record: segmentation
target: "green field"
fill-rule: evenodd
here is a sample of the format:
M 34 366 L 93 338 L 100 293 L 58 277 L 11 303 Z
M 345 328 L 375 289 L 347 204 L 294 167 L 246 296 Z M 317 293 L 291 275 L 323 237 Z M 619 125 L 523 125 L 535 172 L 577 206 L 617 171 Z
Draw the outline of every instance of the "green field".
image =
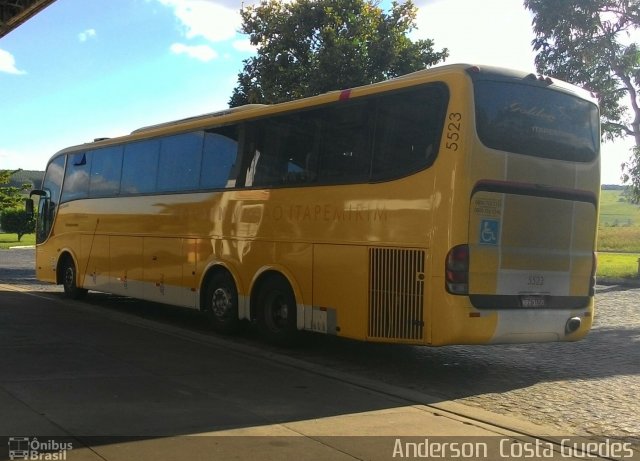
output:
M 598 235 L 598 276 L 615 278 L 638 279 L 638 260 L 640 256 L 640 206 L 626 200 L 622 190 L 601 190 L 599 226 Z
M 640 254 L 620 253 L 606 253 L 600 252 L 598 255 L 598 277 L 604 278 L 625 279 L 638 279 L 638 261 L 640 257 Z
M 598 231 L 598 250 L 601 251 L 626 252 L 635 252 L 640 253 L 640 226 L 634 227 L 600 227 Z
M 618 227 L 640 227 L 640 206 L 631 203 L 626 200 L 621 190 L 602 190 L 600 198 L 600 213 L 599 220 L 601 228 Z
M 26 246 L 35 244 L 35 234 L 29 234 L 22 237 L 21 241 L 18 241 L 17 234 L 6 234 L 0 233 L 0 249 L 5 249 L 17 246 Z

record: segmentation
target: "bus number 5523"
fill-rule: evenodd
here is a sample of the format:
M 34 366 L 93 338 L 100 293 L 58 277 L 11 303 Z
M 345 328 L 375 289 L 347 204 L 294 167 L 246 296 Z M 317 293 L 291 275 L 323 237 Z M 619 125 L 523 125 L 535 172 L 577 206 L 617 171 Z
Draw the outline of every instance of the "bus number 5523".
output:
M 461 123 L 462 115 L 459 113 L 450 113 L 448 117 L 449 122 L 447 126 L 447 132 L 446 136 L 448 140 L 446 144 L 446 148 L 456 151 L 458 150 L 458 142 L 460 138 Z

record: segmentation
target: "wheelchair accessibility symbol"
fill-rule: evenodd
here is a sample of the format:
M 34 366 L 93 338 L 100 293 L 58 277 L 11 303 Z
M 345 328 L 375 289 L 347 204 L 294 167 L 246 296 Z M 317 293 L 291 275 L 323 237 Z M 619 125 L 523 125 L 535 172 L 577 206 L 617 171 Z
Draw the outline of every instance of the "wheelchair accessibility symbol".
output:
M 498 220 L 484 219 L 481 221 L 480 238 L 480 244 L 491 245 L 497 245 L 499 238 L 499 230 L 500 224 Z

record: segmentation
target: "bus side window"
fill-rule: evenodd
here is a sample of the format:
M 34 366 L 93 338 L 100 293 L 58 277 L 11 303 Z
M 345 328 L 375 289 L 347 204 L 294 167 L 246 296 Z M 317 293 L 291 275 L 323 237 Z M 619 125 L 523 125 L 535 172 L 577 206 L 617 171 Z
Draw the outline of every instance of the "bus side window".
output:
M 282 184 L 282 179 L 286 173 L 286 161 L 282 146 L 286 142 L 287 128 L 282 122 L 282 117 L 269 120 L 258 120 L 247 125 L 247 138 L 245 144 L 246 150 L 245 180 L 244 185 L 248 187 L 258 187 L 277 186 Z
M 160 154 L 158 168 L 157 191 L 175 192 L 193 190 L 198 189 L 199 185 L 204 135 L 202 131 L 197 131 L 173 136 L 166 137 L 161 139 Z
M 91 152 L 92 156 L 91 175 L 89 190 L 89 196 L 94 197 L 114 196 L 119 194 L 120 188 L 122 166 L 123 146 L 115 146 L 99 149 Z
M 282 123 L 281 117 L 267 121 L 263 120 L 256 122 L 258 126 L 255 139 L 256 145 L 254 158 L 251 165 L 255 167 L 254 177 L 252 182 L 253 186 L 276 186 L 282 184 L 282 179 L 286 173 L 286 161 L 282 147 L 285 142 L 289 132 L 289 128 L 286 123 Z
M 160 144 L 158 140 L 152 139 L 125 145 L 121 186 L 120 194 L 129 194 L 152 193 L 156 191 L 156 182 Z
M 238 152 L 238 131 L 237 126 L 233 125 L 209 130 L 205 132 L 203 152 L 202 165 L 200 176 L 200 187 L 204 189 L 213 189 L 229 187 L 235 187 L 236 181 L 234 168 L 236 164 Z
M 253 155 L 250 162 L 246 172 L 245 182 L 245 186 L 250 187 L 254 185 L 255 177 L 257 166 L 261 156 L 261 152 L 255 148 L 253 151 Z
M 320 135 L 320 124 L 318 119 L 319 111 L 315 110 L 291 115 L 291 131 L 286 143 L 283 147 L 283 154 L 286 160 L 286 174 L 282 181 L 286 184 L 295 185 L 315 183 L 317 176 L 318 154 Z
M 441 137 L 447 102 L 447 93 L 443 86 L 437 84 L 383 96 L 377 97 L 376 126 L 374 148 L 373 179 L 380 180 L 397 178 L 412 173 L 428 166 L 434 161 Z
M 91 153 L 70 154 L 64 179 L 61 202 L 65 202 L 77 199 L 87 198 L 89 194 L 89 190 L 91 163 Z
M 318 175 L 320 183 L 352 183 L 365 181 L 369 179 L 371 156 L 369 137 L 370 131 L 369 104 L 365 101 L 353 103 L 344 103 L 322 110 L 322 119 L 324 127 L 319 161 L 320 165 Z
M 253 187 L 255 184 L 255 178 L 258 164 L 261 160 L 261 140 L 260 125 L 255 122 L 249 122 L 241 125 L 240 129 L 239 148 L 239 152 L 241 156 L 240 160 L 242 163 L 239 176 L 239 184 L 245 187 Z

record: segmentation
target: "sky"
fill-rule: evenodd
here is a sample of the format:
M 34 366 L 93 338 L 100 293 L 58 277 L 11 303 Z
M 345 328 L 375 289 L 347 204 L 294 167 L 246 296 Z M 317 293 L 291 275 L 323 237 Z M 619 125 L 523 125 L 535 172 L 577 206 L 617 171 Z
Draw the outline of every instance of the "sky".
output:
M 58 0 L 41 13 L 0 39 L 0 169 L 44 170 L 48 159 L 58 150 L 98 138 L 124 135 L 140 127 L 225 109 L 244 61 L 255 53 L 245 35 L 239 33 L 241 0 L 111 0 L 107 3 L 99 0 Z M 448 64 L 459 62 L 496 65 L 534 71 L 533 35 L 530 14 L 519 0 L 413 0 L 419 9 L 418 26 L 411 38 L 433 38 L 436 49 L 449 48 Z M 620 164 L 629 157 L 630 142 L 603 143 L 602 183 L 620 184 Z M 381 6 L 389 10 L 390 0 L 382 0 Z M 245 5 L 256 0 L 244 0 Z

